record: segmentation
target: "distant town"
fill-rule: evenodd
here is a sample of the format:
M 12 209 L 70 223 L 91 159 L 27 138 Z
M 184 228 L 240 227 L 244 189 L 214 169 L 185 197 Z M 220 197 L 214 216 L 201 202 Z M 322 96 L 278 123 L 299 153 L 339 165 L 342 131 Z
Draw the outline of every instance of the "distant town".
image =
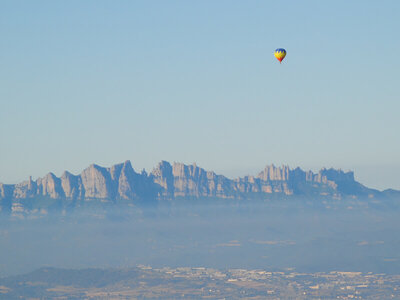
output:
M 128 299 L 135 298 L 158 299 L 240 299 L 372 299 L 400 299 L 400 275 L 392 275 L 354 272 L 302 273 L 289 269 L 279 271 L 238 269 L 230 269 L 224 270 L 202 267 L 154 268 L 150 266 L 140 265 L 134 268 L 124 269 L 87 269 L 75 270 L 48 268 L 43 268 L 28 274 L 0 279 L 0 299 L 22 298 L 28 296 L 33 297 L 59 299 Z

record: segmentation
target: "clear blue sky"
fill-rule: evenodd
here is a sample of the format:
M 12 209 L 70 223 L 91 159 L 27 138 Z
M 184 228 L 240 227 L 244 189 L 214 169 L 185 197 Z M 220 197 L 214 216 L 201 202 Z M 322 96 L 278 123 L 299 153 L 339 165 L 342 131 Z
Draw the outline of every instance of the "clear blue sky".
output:
M 201 166 L 231 176 L 255 174 L 268 163 L 283 164 L 316 170 L 322 167 L 332 167 L 355 170 L 357 179 L 371 187 L 400 189 L 400 93 L 399 89 L 400 17 L 400 1 L 98 1 L 3 1 L 0 8 L 0 182 L 14 183 L 27 179 L 30 174 L 36 179 L 52 170 L 58 176 L 66 169 L 76 174 L 93 162 L 107 166 L 130 159 L 136 171 L 145 168 L 149 171 L 161 160 L 195 163 Z M 287 56 L 281 66 L 274 57 L 273 51 L 280 47 L 287 49 Z

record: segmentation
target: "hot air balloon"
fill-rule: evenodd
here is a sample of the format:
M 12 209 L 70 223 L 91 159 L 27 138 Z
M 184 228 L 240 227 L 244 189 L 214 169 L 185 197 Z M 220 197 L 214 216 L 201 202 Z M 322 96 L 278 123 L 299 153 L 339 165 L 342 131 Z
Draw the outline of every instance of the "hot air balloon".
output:
M 275 57 L 279 60 L 280 64 L 285 57 L 286 55 L 286 50 L 282 48 L 277 48 L 274 53 Z

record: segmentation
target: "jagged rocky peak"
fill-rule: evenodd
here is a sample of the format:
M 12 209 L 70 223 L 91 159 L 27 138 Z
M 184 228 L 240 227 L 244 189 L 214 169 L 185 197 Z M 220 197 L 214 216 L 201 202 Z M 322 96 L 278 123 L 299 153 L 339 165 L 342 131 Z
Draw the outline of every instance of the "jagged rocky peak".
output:
M 166 161 L 161 161 L 152 171 L 150 175 L 153 179 L 154 182 L 163 188 L 163 190 L 161 193 L 162 196 L 170 196 L 174 194 L 174 182 L 173 169 L 170 163 Z
M 346 181 L 351 182 L 355 181 L 354 176 L 354 172 L 352 171 L 344 172 L 343 170 L 339 169 L 330 168 L 328 169 L 324 168 L 319 172 L 322 176 L 326 176 L 327 180 L 329 180 L 337 182 L 341 182 Z
M 118 181 L 121 171 L 124 165 L 123 163 L 119 163 L 121 164 L 116 164 L 112 166 L 109 170 L 111 177 L 113 181 Z
M 129 160 L 126 160 L 122 166 L 118 182 L 118 196 L 123 199 L 132 199 L 136 197 L 137 195 L 137 186 L 140 185 L 140 179 L 141 175 L 135 172 Z
M 116 182 L 118 182 L 119 179 L 123 171 L 124 172 L 134 172 L 136 175 L 136 173 L 133 168 L 130 161 L 128 160 L 127 160 L 123 163 L 113 165 L 111 168 L 106 168 L 106 169 L 110 174 L 112 180 Z
M 276 167 L 272 164 L 273 165 L 267 165 L 263 171 L 258 174 L 257 178 L 258 178 L 264 181 L 285 181 L 289 180 L 289 178 L 290 170 L 288 166 Z
M 202 177 L 210 179 L 214 179 L 217 175 L 211 171 L 207 171 L 197 166 L 195 162 L 191 165 L 187 165 L 180 163 L 174 162 L 173 165 L 165 161 L 163 161 L 158 164 L 158 166 L 152 170 L 151 175 L 158 181 L 164 182 L 163 186 L 166 181 L 174 180 L 173 179 L 177 180 L 180 178 L 184 179 L 185 178 L 197 178 Z
M 37 185 L 36 182 L 33 181 L 31 176 L 30 176 L 28 181 L 25 181 L 21 183 L 15 185 L 13 196 L 15 198 L 30 198 L 36 196 L 37 189 Z
M 173 166 L 172 167 L 172 172 L 174 177 L 184 178 L 187 177 L 198 178 L 202 177 L 209 178 L 211 179 L 215 177 L 215 173 L 211 171 L 207 171 L 202 168 L 198 167 L 196 163 L 194 163 L 190 165 L 186 165 L 182 163 L 180 163 L 174 162 Z
M 152 170 L 151 174 L 156 177 L 167 177 L 172 175 L 172 167 L 170 163 L 166 161 L 162 161 Z
M 130 172 L 135 174 L 138 175 L 140 174 L 136 172 L 135 172 L 130 161 L 131 160 L 128 160 L 123 163 L 122 171 L 126 173 L 126 172 Z
M 174 196 L 180 196 L 184 197 L 185 195 L 190 196 L 199 196 L 198 187 L 198 181 L 193 179 L 194 170 L 198 166 L 188 166 L 182 163 L 177 163 L 175 161 L 172 167 L 172 172 L 174 179 Z
M 55 199 L 58 198 L 64 198 L 65 194 L 63 188 L 62 189 L 61 179 L 57 177 L 52 173 L 50 171 L 45 177 L 37 179 L 37 194 L 45 196 L 48 196 Z
M 75 175 L 74 175 L 71 173 L 67 171 L 64 171 L 60 178 L 65 180 L 69 180 L 74 177 L 78 177 Z
M 67 171 L 64 171 L 64 172 L 61 177 L 61 185 L 64 192 L 66 198 L 76 199 L 79 198 L 84 198 L 84 189 L 81 178 L 82 177 L 74 175 Z
M 85 198 L 112 198 L 112 190 L 113 185 L 111 176 L 108 170 L 95 164 L 93 164 L 86 168 L 80 175 L 85 191 Z
M 217 175 L 211 171 L 207 171 L 197 166 L 195 163 L 191 165 L 185 165 L 181 163 L 174 163 L 172 168 L 174 191 L 174 195 L 184 197 L 184 196 L 205 197 L 216 196 L 224 198 L 231 197 L 234 192 L 234 182 L 221 175 Z
M 182 178 L 190 176 L 192 176 L 193 166 L 188 166 L 182 163 L 180 163 L 174 162 L 173 166 L 172 167 L 172 172 L 174 177 L 178 177 Z

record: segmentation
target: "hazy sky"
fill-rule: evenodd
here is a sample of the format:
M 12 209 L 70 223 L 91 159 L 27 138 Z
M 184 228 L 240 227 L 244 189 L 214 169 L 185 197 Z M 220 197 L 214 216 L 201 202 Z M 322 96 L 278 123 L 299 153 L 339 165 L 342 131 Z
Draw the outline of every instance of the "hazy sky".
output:
M 15 183 L 32 176 L 36 178 L 52 171 L 58 176 L 66 169 L 76 174 L 93 162 L 107 166 L 130 159 L 136 171 L 145 168 L 150 171 L 160 160 L 196 163 L 202 167 L 232 176 L 256 173 L 268 163 L 285 164 L 316 170 L 322 167 L 334 167 L 355 170 L 357 179 L 371 187 L 400 189 L 400 93 L 399 89 L 400 17 L 400 1 L 99 1 L 3 1 L 0 5 L 0 182 Z M 287 57 L 280 65 L 273 55 L 274 50 L 281 47 L 287 49 Z

